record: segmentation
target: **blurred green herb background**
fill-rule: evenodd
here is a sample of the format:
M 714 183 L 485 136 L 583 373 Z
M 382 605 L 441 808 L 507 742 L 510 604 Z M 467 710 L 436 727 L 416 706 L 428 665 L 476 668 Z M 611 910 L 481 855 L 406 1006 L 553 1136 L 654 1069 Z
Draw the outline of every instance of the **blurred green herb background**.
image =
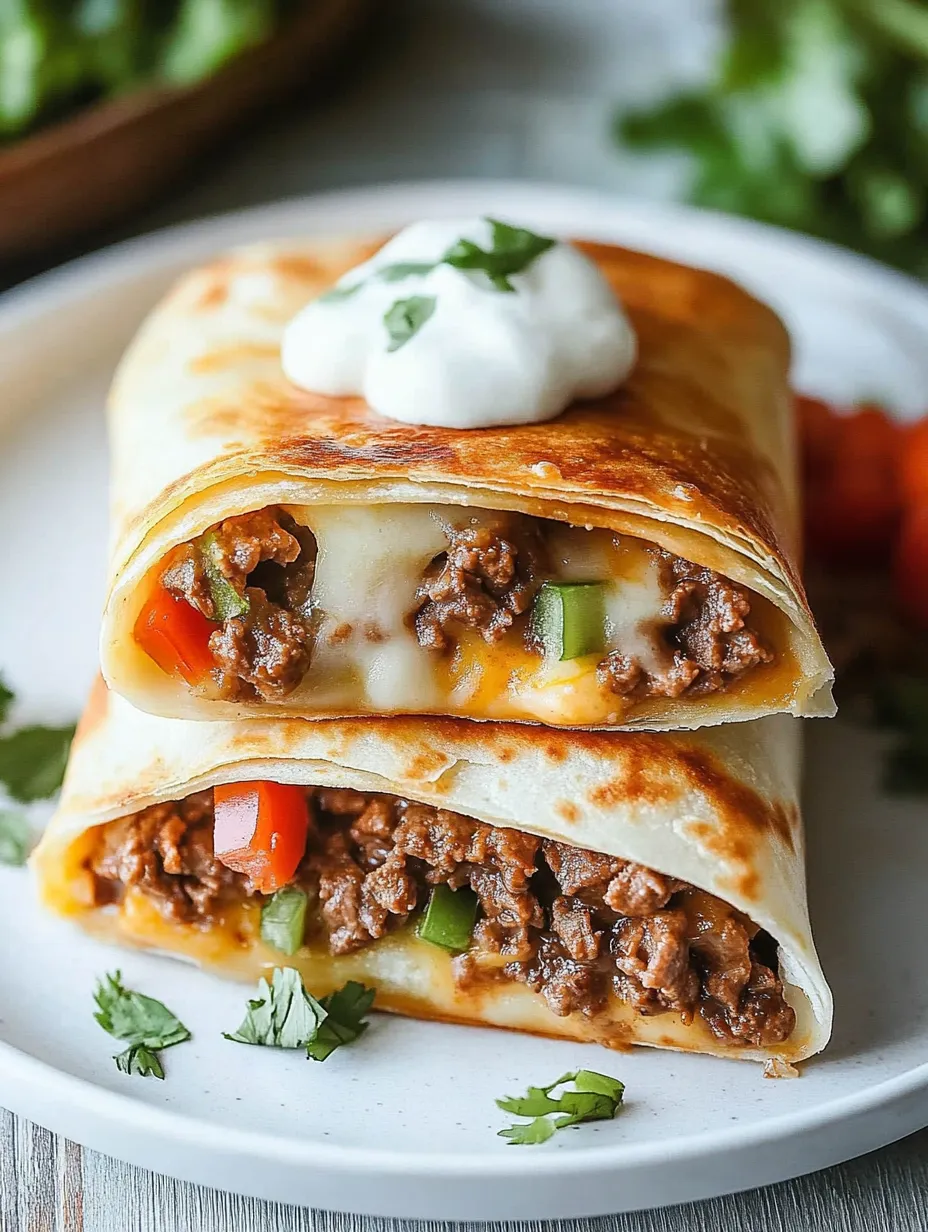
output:
M 696 161 L 689 196 L 695 203 L 798 229 L 859 249 L 894 265 L 928 274 L 928 5 L 919 0 L 727 0 L 729 35 L 714 81 L 706 90 L 677 96 L 653 108 L 617 117 L 617 138 L 636 149 L 672 148 L 688 150 Z
M 289 4 L 284 0 L 0 0 L 0 140 L 15 138 L 49 120 L 60 118 L 76 107 L 144 85 L 188 86 L 209 77 L 236 55 L 270 38 Z

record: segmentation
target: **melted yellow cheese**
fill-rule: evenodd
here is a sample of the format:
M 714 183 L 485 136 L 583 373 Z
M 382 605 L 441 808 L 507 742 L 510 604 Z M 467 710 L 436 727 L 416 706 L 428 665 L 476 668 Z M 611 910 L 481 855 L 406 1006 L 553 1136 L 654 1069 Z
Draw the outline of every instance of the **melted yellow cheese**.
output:
M 611 995 L 602 1011 L 592 1018 L 576 1013 L 562 1018 L 551 1013 L 542 996 L 512 981 L 490 979 L 464 985 L 456 981 L 453 959 L 447 952 L 420 940 L 410 926 L 349 954 L 332 956 L 324 945 L 305 945 L 293 956 L 283 956 L 260 941 L 260 909 L 254 901 L 232 906 L 206 928 L 165 919 L 152 901 L 134 887 L 119 906 L 88 910 L 79 889 L 75 901 L 45 892 L 46 905 L 63 914 L 75 915 L 84 929 L 106 941 L 134 945 L 190 961 L 223 977 L 253 982 L 277 966 L 295 967 L 314 996 L 325 996 L 353 978 L 377 988 L 376 1008 L 408 1016 L 503 1027 L 537 1034 L 598 1042 L 608 1047 L 623 1048 L 638 1044 L 702 1052 L 738 1058 L 766 1059 L 772 1050 L 747 1048 L 718 1041 L 698 1015 L 688 1022 L 677 1012 L 643 1017 L 629 1004 Z M 787 1060 L 801 1056 L 808 1042 L 799 1030 L 772 1054 Z

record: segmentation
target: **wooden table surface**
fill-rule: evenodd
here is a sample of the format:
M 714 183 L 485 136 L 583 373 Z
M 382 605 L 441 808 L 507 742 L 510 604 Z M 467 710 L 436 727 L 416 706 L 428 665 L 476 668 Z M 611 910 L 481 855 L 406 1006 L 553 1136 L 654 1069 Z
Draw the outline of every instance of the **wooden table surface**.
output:
M 710 0 L 529 0 L 395 0 L 353 71 L 323 102 L 273 118 L 215 159 L 196 179 L 122 233 L 128 234 L 213 212 L 310 192 L 372 182 L 452 177 L 528 178 L 666 195 L 680 177 L 674 161 L 644 164 L 615 152 L 609 137 L 609 119 L 616 99 L 652 96 L 669 81 L 699 76 L 716 41 Z M 391 1232 L 428 1226 L 406 1221 L 377 1221 L 297 1209 L 210 1191 L 158 1176 L 88 1151 L 0 1110 L 0 1232 L 272 1232 L 318 1229 L 322 1232 Z M 928 1229 L 928 1130 L 871 1155 L 799 1180 L 699 1204 L 594 1220 L 562 1221 L 563 1232 L 924 1232 Z M 100 245 L 120 236 L 99 236 Z M 530 1225 L 507 1225 L 516 1232 Z

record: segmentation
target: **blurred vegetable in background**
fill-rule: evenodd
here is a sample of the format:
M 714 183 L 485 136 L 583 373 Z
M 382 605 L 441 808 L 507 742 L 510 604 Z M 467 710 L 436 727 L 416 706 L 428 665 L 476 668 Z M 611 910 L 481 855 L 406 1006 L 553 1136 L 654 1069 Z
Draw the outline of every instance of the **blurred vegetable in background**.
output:
M 797 415 L 801 440 L 807 563 L 806 578 L 813 609 L 837 674 L 837 694 L 842 712 L 863 718 L 890 733 L 884 764 L 884 785 L 890 791 L 928 793 L 928 415 L 911 424 L 899 423 L 874 404 L 838 409 L 816 398 L 797 396 Z
M 72 108 L 146 84 L 188 86 L 210 76 L 234 57 L 269 38 L 289 4 L 284 0 L 0 0 L 0 139 L 13 139 L 39 124 L 57 118 Z
M 697 203 L 806 231 L 856 248 L 899 266 L 928 271 L 928 5 L 921 0 L 726 0 L 730 34 L 713 84 L 703 91 L 677 96 L 653 109 L 618 116 L 615 126 L 619 139 L 636 148 L 674 147 L 689 150 L 697 162 L 689 196 Z

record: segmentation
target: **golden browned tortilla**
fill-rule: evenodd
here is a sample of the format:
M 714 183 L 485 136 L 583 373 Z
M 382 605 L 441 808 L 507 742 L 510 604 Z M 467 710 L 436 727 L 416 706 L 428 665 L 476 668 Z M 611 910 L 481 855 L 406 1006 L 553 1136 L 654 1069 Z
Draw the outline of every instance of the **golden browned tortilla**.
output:
M 579 402 L 548 423 L 477 430 L 409 426 L 382 418 L 358 398 L 330 398 L 302 391 L 285 380 L 278 357 L 282 331 L 294 312 L 378 248 L 377 240 L 305 241 L 244 248 L 186 276 L 149 318 L 119 368 L 109 404 L 113 452 L 113 549 L 102 641 L 103 667 L 109 683 L 139 706 L 167 716 L 213 718 L 256 714 L 272 705 L 276 714 L 306 716 L 428 710 L 482 717 L 536 719 L 552 724 L 689 727 L 784 711 L 802 715 L 831 713 L 831 669 L 812 621 L 798 571 L 799 529 L 797 478 L 788 374 L 790 342 L 778 317 L 735 284 L 712 273 L 602 243 L 579 245 L 602 269 L 627 308 L 640 342 L 640 357 L 626 384 L 605 398 Z M 315 530 L 321 550 L 338 511 L 368 511 L 371 526 L 395 527 L 397 542 L 409 537 L 409 507 L 513 512 L 582 527 L 604 528 L 717 571 L 747 589 L 773 659 L 713 694 L 642 698 L 630 704 L 595 699 L 595 662 L 582 665 L 584 702 L 567 702 L 560 677 L 546 695 L 517 650 L 468 644 L 461 653 L 489 682 L 479 696 L 462 698 L 446 673 L 423 705 L 399 693 L 394 704 L 366 688 L 363 668 L 352 683 L 334 690 L 321 656 L 298 689 L 274 700 L 203 697 L 156 667 L 133 640 L 134 621 L 169 554 L 222 519 L 278 505 Z
M 275 965 L 297 966 L 312 991 L 321 995 L 351 978 L 376 985 L 378 1007 L 400 1013 L 498 1026 L 620 1046 L 636 1043 L 752 1059 L 800 1060 L 824 1048 L 831 1030 L 831 996 L 814 949 L 807 912 L 798 793 L 798 724 L 785 716 L 685 733 L 569 732 L 535 726 L 410 717 L 345 720 L 259 720 L 207 723 L 164 719 L 137 711 L 99 685 L 76 737 L 60 807 L 33 859 L 45 905 L 108 941 L 152 948 L 194 961 L 227 977 L 252 980 Z M 700 1014 L 643 1013 L 615 994 L 595 1015 L 554 1013 L 542 996 L 522 982 L 461 980 L 453 958 L 417 937 L 413 921 L 349 952 L 332 954 L 314 935 L 293 957 L 283 957 L 260 940 L 260 904 L 254 897 L 189 921 L 174 919 L 137 885 L 116 901 L 101 900 L 89 862 L 103 826 L 156 804 L 179 800 L 223 783 L 258 779 L 397 796 L 484 823 L 632 862 L 710 894 L 772 937 L 784 996 L 795 1013 L 795 1029 L 775 1046 L 759 1047 L 714 1035 Z

